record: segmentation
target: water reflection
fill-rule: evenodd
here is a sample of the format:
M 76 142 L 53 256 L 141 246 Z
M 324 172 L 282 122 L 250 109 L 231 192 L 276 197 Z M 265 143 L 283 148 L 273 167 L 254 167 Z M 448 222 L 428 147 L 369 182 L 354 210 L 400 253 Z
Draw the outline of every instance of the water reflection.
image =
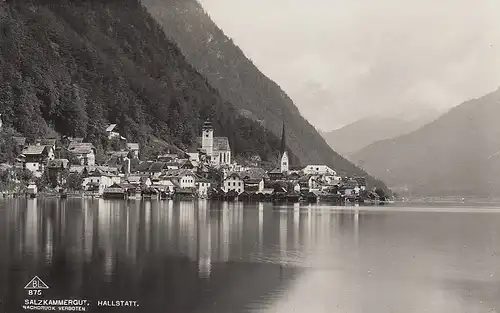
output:
M 485 312 L 500 307 L 500 302 L 492 290 L 499 290 L 500 256 L 500 214 L 492 213 L 460 213 L 397 211 L 393 208 L 386 212 L 358 207 L 342 208 L 328 208 L 314 205 L 273 208 L 268 204 L 154 201 L 118 201 L 70 199 L 62 200 L 21 199 L 0 202 L 0 274 L 0 299 L 5 300 L 10 311 L 17 311 L 24 295 L 23 286 L 35 274 L 47 279 L 54 297 L 83 297 L 91 299 L 134 299 L 143 302 L 142 312 L 200 312 L 289 312 L 296 311 L 319 312 Z

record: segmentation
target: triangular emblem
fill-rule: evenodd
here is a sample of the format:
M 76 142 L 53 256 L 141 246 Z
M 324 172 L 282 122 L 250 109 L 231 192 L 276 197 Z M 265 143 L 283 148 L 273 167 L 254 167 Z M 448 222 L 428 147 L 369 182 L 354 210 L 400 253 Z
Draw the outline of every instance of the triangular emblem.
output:
M 37 276 L 36 276 L 23 288 L 26 289 L 49 289 L 49 287 Z

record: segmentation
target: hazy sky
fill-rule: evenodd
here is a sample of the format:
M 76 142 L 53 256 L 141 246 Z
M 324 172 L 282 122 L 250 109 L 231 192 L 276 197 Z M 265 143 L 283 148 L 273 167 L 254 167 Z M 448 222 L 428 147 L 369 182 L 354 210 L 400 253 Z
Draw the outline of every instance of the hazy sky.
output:
M 258 0 L 200 0 L 213 19 L 224 31 L 266 75 L 273 79 L 290 95 L 307 119 L 322 130 L 330 130 L 363 117 L 380 114 L 389 116 L 400 113 L 414 114 L 429 108 L 446 109 L 470 98 L 479 97 L 500 87 L 500 0 Z

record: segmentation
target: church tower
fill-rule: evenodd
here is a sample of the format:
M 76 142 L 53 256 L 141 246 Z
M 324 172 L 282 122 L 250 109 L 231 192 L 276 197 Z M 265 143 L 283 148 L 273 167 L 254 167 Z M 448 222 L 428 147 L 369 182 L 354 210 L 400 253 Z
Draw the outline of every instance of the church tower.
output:
M 280 168 L 282 173 L 288 173 L 289 171 L 289 160 L 286 143 L 285 127 L 285 123 L 283 121 L 282 137 L 281 141 L 280 160 Z
M 213 135 L 214 131 L 213 130 L 212 123 L 207 119 L 204 124 L 203 126 L 202 133 L 202 149 L 204 149 L 209 157 L 212 157 L 213 153 L 213 141 L 214 143 Z

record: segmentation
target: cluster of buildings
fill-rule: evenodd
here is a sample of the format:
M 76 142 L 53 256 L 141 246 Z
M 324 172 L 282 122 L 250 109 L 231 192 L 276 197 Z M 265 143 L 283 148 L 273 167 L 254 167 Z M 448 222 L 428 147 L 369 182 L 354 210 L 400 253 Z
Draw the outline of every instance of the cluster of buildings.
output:
M 62 187 L 68 174 L 77 173 L 83 178 L 80 188 L 83 192 L 96 196 L 105 196 L 106 194 L 125 195 L 131 197 L 180 195 L 206 198 L 214 194 L 219 195 L 233 194 L 233 198 L 244 198 L 252 195 L 271 196 L 276 193 L 302 195 L 308 193 L 336 195 L 350 197 L 359 195 L 361 191 L 366 190 L 366 181 L 362 178 L 348 178 L 339 176 L 335 170 L 324 164 L 311 164 L 301 168 L 291 168 L 286 145 L 285 124 L 283 127 L 280 156 L 275 168 L 271 170 L 265 170 L 256 163 L 251 166 L 238 165 L 233 160 L 228 137 L 215 137 L 212 125 L 208 120 L 203 126 L 202 132 L 195 145 L 188 151 L 179 151 L 158 156 L 155 160 L 140 160 L 140 147 L 138 143 L 129 143 L 116 129 L 116 124 L 109 125 L 106 129 L 109 139 L 116 139 L 122 143 L 119 150 L 108 152 L 107 159 L 103 164 L 96 164 L 96 147 L 80 138 L 64 137 L 60 142 L 55 139 L 39 139 L 29 144 L 24 137 L 14 137 L 19 153 L 18 166 L 27 169 L 36 177 L 41 177 L 44 172 L 49 172 L 51 177 L 56 177 Z

